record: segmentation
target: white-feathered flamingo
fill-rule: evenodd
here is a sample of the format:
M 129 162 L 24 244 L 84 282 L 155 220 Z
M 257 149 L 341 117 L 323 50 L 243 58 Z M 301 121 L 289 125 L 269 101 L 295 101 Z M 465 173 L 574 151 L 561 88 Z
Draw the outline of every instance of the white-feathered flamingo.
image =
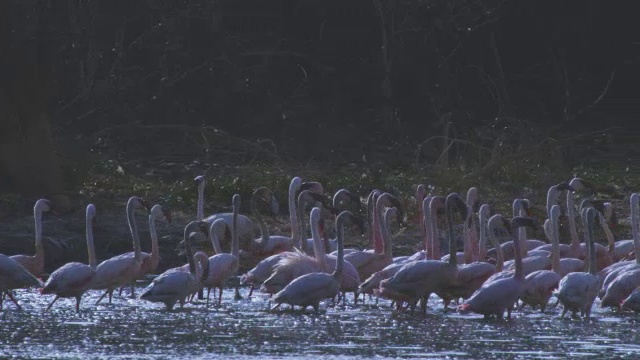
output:
M 222 248 L 219 239 L 224 233 L 226 229 L 226 224 L 220 219 L 216 220 L 211 226 L 209 234 L 216 254 L 208 258 L 207 272 L 204 279 L 203 284 L 208 290 L 207 295 L 207 306 L 209 301 L 209 295 L 211 288 L 216 288 L 219 290 L 218 305 L 221 304 L 223 289 L 228 280 L 232 277 L 236 275 L 239 269 L 239 263 L 238 254 L 239 250 L 238 227 L 238 214 L 240 207 L 240 195 L 236 194 L 232 197 L 233 214 L 232 229 L 231 228 L 232 240 L 232 249 L 231 254 L 222 252 Z M 236 288 L 236 300 L 241 298 L 237 286 Z
M 100 290 L 105 288 L 105 293 L 97 300 L 96 305 L 107 295 L 109 296 L 109 303 L 111 303 L 113 291 L 119 287 L 132 282 L 139 277 L 142 265 L 142 258 L 138 231 L 134 213 L 135 209 L 142 208 L 148 208 L 141 197 L 133 196 L 127 201 L 126 212 L 133 243 L 134 252 L 125 253 L 103 261 L 96 267 L 96 274 L 92 284 L 92 289 Z
M 479 289 L 467 300 L 463 304 L 459 306 L 459 311 L 470 311 L 481 314 L 487 317 L 494 315 L 501 318 L 506 310 L 508 319 L 511 317 L 511 312 L 514 305 L 524 292 L 524 276 L 520 249 L 520 241 L 516 238 L 514 242 L 516 261 L 515 271 L 512 276 L 487 283 Z M 520 226 L 529 226 L 533 227 L 535 224 L 531 218 L 517 216 L 511 219 L 511 232 L 514 236 Z
M 635 260 L 631 260 L 621 261 L 613 264 L 604 269 L 600 272 L 600 276 L 604 278 L 603 285 L 600 294 L 601 299 L 606 293 L 610 284 L 622 273 L 628 270 L 640 269 L 640 257 L 636 256 Z M 633 249 L 636 254 L 640 253 L 640 229 L 638 225 L 640 224 L 639 217 L 640 219 L 640 194 L 634 192 L 630 197 L 632 225 L 632 233 Z M 618 294 L 614 297 L 612 292 L 607 303 L 611 302 L 609 306 L 615 306 L 617 305 L 615 301 L 619 299 Z
M 6 294 L 20 310 L 21 308 L 16 300 L 10 290 L 23 288 L 36 287 L 41 287 L 42 283 L 39 279 L 35 278 L 32 274 L 16 261 L 3 254 L 0 254 L 0 294 Z M 0 310 L 2 309 L 3 301 L 3 296 L 0 296 Z
M 157 231 L 155 221 L 164 217 L 168 223 L 172 222 L 171 212 L 162 206 L 163 205 L 156 204 L 151 209 L 149 213 L 149 225 L 151 244 L 151 253 L 141 252 L 141 256 L 142 262 L 140 272 L 138 279 L 142 279 L 146 275 L 154 273 L 159 265 L 160 259 L 160 252 Z M 135 281 L 130 284 L 131 294 L 132 298 L 135 298 Z M 122 291 L 124 287 L 120 287 L 120 296 Z M 135 256 L 134 252 L 130 252 L 131 256 Z
M 48 311 L 59 298 L 67 298 L 72 297 L 76 299 L 76 311 L 78 313 L 82 295 L 91 288 L 91 284 L 95 277 L 97 262 L 95 254 L 93 231 L 92 227 L 96 212 L 94 204 L 88 204 L 86 210 L 86 236 L 88 255 L 88 264 L 77 262 L 68 263 L 57 269 L 50 275 L 41 291 L 42 294 L 55 294 L 53 301 L 47 306 Z
M 427 260 L 413 261 L 406 264 L 391 278 L 381 281 L 377 295 L 394 300 L 400 310 L 403 303 L 407 302 L 413 310 L 418 301 L 422 299 L 423 311 L 426 311 L 426 302 L 430 294 L 456 283 L 458 269 L 457 269 L 457 256 L 450 256 L 448 263 L 440 260 Z M 458 193 L 453 193 L 447 196 L 445 203 L 445 210 L 447 217 L 449 248 L 450 253 L 455 254 L 455 247 L 453 229 L 453 220 L 454 206 L 463 214 L 463 219 L 466 218 L 467 206 Z
M 211 224 L 217 219 L 222 219 L 226 222 L 227 226 L 232 227 L 233 213 L 229 212 L 216 213 L 209 216 L 205 217 L 204 212 L 204 191 L 206 183 L 206 179 L 204 175 L 199 175 L 194 178 L 194 182 L 196 183 L 198 196 L 197 207 L 197 213 L 196 220 L 203 220 Z M 239 215 L 238 219 L 239 229 L 239 236 L 241 244 L 245 245 L 243 248 L 249 244 L 254 238 L 254 232 L 255 226 L 252 220 L 248 217 L 244 215 Z
M 50 201 L 46 199 L 40 199 L 36 201 L 34 208 L 35 232 L 35 255 L 32 256 L 19 254 L 11 256 L 11 258 L 19 263 L 32 274 L 36 277 L 41 278 L 44 274 L 44 267 L 45 265 L 43 240 L 42 235 L 42 213 L 45 212 L 50 211 L 51 205 Z
M 296 194 L 301 186 L 301 178 L 295 177 L 290 184 L 289 193 L 289 200 L 290 218 L 292 235 L 289 237 L 279 235 L 273 236 L 268 236 L 268 229 L 259 215 L 255 201 L 260 197 L 270 197 L 270 191 L 266 188 L 259 188 L 255 190 L 252 199 L 252 208 L 259 220 L 261 232 L 261 237 L 260 242 L 264 244 L 275 242 L 283 245 L 279 247 L 275 246 L 271 246 L 269 252 L 278 252 L 265 258 L 262 258 L 263 254 L 257 253 L 261 258 L 257 265 L 241 276 L 241 283 L 251 285 L 251 290 L 249 296 L 251 296 L 254 285 L 262 284 L 273 272 L 274 266 L 288 253 L 292 252 L 294 243 L 299 245 L 302 235 L 299 220 L 298 202 L 307 200 L 306 194 L 313 193 L 313 190 L 303 190 L 296 198 Z M 264 246 L 260 245 L 257 247 L 261 248 Z
M 171 311 L 178 301 L 182 308 L 186 298 L 195 292 L 197 292 L 201 286 L 202 270 L 200 266 L 196 266 L 196 261 L 191 246 L 191 238 L 192 232 L 197 231 L 207 232 L 208 223 L 203 221 L 192 221 L 184 228 L 184 239 L 189 267 L 189 272 L 183 271 L 179 268 L 169 269 L 154 279 L 150 285 L 146 288 L 140 296 L 140 299 L 152 302 L 160 302 L 165 304 L 167 310 Z
M 336 229 L 338 237 L 338 255 L 335 269 L 333 273 L 317 272 L 307 274 L 297 278 L 274 296 L 274 300 L 275 304 L 271 310 L 275 310 L 282 303 L 290 304 L 292 307 L 296 305 L 303 307 L 303 311 L 308 306 L 312 306 L 317 313 L 319 309 L 320 300 L 337 297 L 340 289 L 340 279 L 344 264 L 343 243 L 345 222 L 354 216 L 349 211 L 344 211 L 336 217 Z
M 580 311 L 581 315 L 589 318 L 592 306 L 600 288 L 601 281 L 597 274 L 597 266 L 596 255 L 593 236 L 593 222 L 595 218 L 595 209 L 591 208 L 585 208 L 583 217 L 586 233 L 585 241 L 589 244 L 588 249 L 588 272 L 575 272 L 567 274 L 559 283 L 556 295 L 559 301 L 564 306 L 562 317 L 570 310 L 572 312 L 572 316 L 576 316 L 577 311 Z

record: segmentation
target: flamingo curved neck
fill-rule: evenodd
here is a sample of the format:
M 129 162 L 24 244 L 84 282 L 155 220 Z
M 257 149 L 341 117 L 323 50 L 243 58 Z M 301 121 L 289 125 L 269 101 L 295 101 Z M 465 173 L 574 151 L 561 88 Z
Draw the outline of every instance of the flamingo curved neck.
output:
M 369 249 L 375 249 L 376 244 L 375 239 L 375 232 L 376 222 L 374 214 L 375 202 L 378 194 L 378 190 L 374 190 L 370 192 L 367 198 L 366 210 L 367 218 L 367 237 L 369 241 Z
M 558 221 L 559 217 L 559 207 L 551 210 L 551 230 L 552 252 L 552 270 L 560 275 L 561 271 L 560 258 L 559 253 L 560 249 L 559 242 L 559 225 Z
M 40 206 L 35 206 L 34 209 L 35 233 L 35 255 L 34 257 L 38 260 L 44 261 L 44 248 L 42 242 L 42 215 L 43 211 Z
M 130 230 L 132 236 L 134 252 L 134 258 L 139 261 L 141 258 L 141 250 L 138 232 L 137 225 L 134 214 L 134 200 L 130 199 L 127 205 L 126 211 L 127 213 L 128 222 Z
M 95 253 L 94 239 L 93 230 L 93 217 L 87 212 L 86 221 L 86 236 L 88 256 L 88 263 L 91 268 L 95 269 L 97 265 L 97 259 Z
M 268 229 L 260 212 L 257 207 L 257 197 L 255 193 L 251 198 L 250 205 L 251 211 L 258 223 L 259 228 L 261 236 L 260 238 L 263 245 L 266 245 L 269 239 L 269 233 Z
M 239 257 L 239 226 L 238 222 L 239 210 L 239 205 L 234 202 L 233 209 L 232 232 L 232 244 L 231 255 L 238 259 Z
M 337 238 L 336 237 L 338 251 L 336 265 L 336 267 L 332 275 L 336 280 L 340 279 L 343 270 L 344 256 L 344 243 L 343 245 L 344 237 L 344 215 L 342 216 L 339 215 L 336 222 Z
M 155 221 L 157 217 L 153 213 L 149 213 L 149 226 L 151 242 L 151 260 L 152 264 L 155 264 L 153 270 L 155 270 L 155 267 L 159 261 L 159 250 L 158 239 Z
M 299 226 L 297 216 L 296 193 L 300 187 L 301 179 L 296 177 L 292 181 L 289 188 L 288 201 L 289 211 L 291 230 L 291 237 L 294 243 L 301 249 L 301 240 L 299 232 Z
M 310 253 L 311 250 L 308 246 L 306 235 L 306 227 L 304 219 L 305 219 L 304 215 L 304 211 L 306 203 L 303 192 L 309 190 L 305 190 L 299 194 L 296 208 L 298 223 L 299 232 L 299 236 L 301 240 L 300 244 L 299 249 L 306 253 Z M 313 248 L 315 252 L 315 240 L 313 240 Z
M 449 244 L 449 265 L 453 267 L 457 267 L 457 257 L 456 255 L 457 251 L 454 239 L 453 213 L 454 209 L 453 206 L 453 202 L 456 201 L 456 197 L 452 197 L 452 195 L 449 195 L 445 204 L 445 208 L 447 223 L 447 233 Z M 466 219 L 467 215 L 465 212 L 464 216 Z
M 429 205 L 431 198 L 430 196 L 423 198 L 422 205 L 422 212 L 423 216 L 420 221 L 422 222 L 425 235 L 424 236 L 425 240 L 424 245 L 425 250 L 427 259 L 433 259 L 433 236 L 431 232 L 431 223 L 430 219 L 431 215 Z
M 489 238 L 494 246 L 496 250 L 496 272 L 502 271 L 504 266 L 504 255 L 503 250 L 499 241 L 495 235 L 495 229 L 497 228 L 497 224 L 499 217 L 493 217 L 489 219 L 488 228 L 488 234 Z
M 432 258 L 438 260 L 441 258 L 440 240 L 438 235 L 437 216 L 437 210 L 439 207 L 435 197 L 431 199 L 429 213 L 430 211 L 430 225 L 432 237 Z
M 372 215 L 373 237 L 373 241 L 374 245 L 373 248 L 375 254 L 382 254 L 384 251 L 384 242 L 383 238 L 381 220 L 382 222 L 382 208 L 384 207 L 384 203 L 380 199 L 384 197 L 384 194 L 380 194 L 378 195 L 374 195 L 373 199 L 374 203 Z
M 524 280 L 523 266 L 522 262 L 521 249 L 519 249 L 523 246 L 517 238 L 516 237 L 513 241 L 514 246 L 515 262 L 515 267 L 514 278 L 520 280 Z
M 383 215 L 383 210 L 387 201 L 387 200 L 390 195 L 388 193 L 384 193 L 378 197 L 376 203 L 375 212 L 375 216 L 377 219 L 381 241 L 382 249 L 379 249 L 377 245 L 374 253 L 383 255 L 386 258 L 392 258 L 392 253 L 391 238 L 389 228 L 389 219 Z
M 322 265 L 324 264 L 325 250 L 324 244 L 320 234 L 319 227 L 319 215 L 320 209 L 318 208 L 314 208 L 310 217 L 310 225 L 313 242 L 314 255 L 317 262 Z M 318 210 L 318 217 L 314 213 L 316 209 Z
M 198 194 L 197 209 L 197 213 L 196 220 L 203 220 L 204 218 L 204 193 L 205 183 L 204 178 L 198 185 Z
M 640 210 L 639 205 L 640 201 L 640 194 L 636 193 L 631 195 L 630 203 L 631 207 L 632 235 L 635 253 L 640 255 Z M 636 256 L 636 264 L 640 264 L 640 256 Z
M 571 249 L 574 254 L 579 253 L 580 245 L 580 241 L 579 236 L 577 231 L 577 227 L 575 217 L 574 196 L 573 191 L 568 190 L 567 193 L 567 214 L 569 225 L 569 229 L 571 240 Z
M 597 266 L 595 250 L 595 244 L 593 235 L 593 231 L 594 209 L 588 209 L 585 216 L 587 220 L 585 224 L 586 230 L 586 237 L 585 241 L 587 242 L 588 254 L 589 261 L 588 272 L 593 275 L 597 274 Z
M 482 261 L 486 258 L 487 250 L 487 223 L 488 205 L 484 204 L 486 205 L 482 205 L 478 213 L 479 231 L 478 260 Z
M 381 221 L 381 233 L 383 238 L 384 250 L 382 256 L 384 259 L 391 260 L 393 259 L 392 250 L 391 238 L 390 225 L 393 216 L 395 216 L 395 211 L 389 209 L 385 214 L 383 221 Z
M 465 220 L 463 224 L 462 239 L 463 237 L 463 247 L 464 259 L 465 263 L 471 263 L 472 261 L 473 254 L 470 236 L 470 231 L 469 227 L 471 222 L 470 208 L 471 207 L 467 206 L 470 215 Z

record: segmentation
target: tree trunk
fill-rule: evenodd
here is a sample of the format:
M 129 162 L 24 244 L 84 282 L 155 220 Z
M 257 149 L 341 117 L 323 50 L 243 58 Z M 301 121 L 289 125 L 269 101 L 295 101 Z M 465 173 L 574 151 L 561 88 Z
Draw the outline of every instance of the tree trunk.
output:
M 30 195 L 49 196 L 63 191 L 63 174 L 53 141 L 49 112 L 49 65 L 47 55 L 47 17 L 45 3 L 39 3 L 35 25 L 35 40 L 29 40 L 30 36 L 13 30 L 15 20 L 14 13 L 14 1 L 0 1 L 0 55 L 0 93 L 0 187 L 0 193 L 6 190 Z

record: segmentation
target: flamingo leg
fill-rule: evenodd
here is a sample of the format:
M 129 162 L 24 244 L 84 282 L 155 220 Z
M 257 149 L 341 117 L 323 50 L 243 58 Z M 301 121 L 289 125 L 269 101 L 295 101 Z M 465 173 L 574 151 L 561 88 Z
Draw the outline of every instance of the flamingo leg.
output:
M 219 294 L 217 307 L 218 306 L 222 305 L 221 304 L 223 289 L 222 285 L 218 290 L 219 290 Z
M 56 295 L 52 302 L 49 304 L 45 311 L 51 310 L 50 309 L 55 302 L 60 298 L 58 297 L 60 296 Z
M 108 290 L 106 291 L 105 291 L 101 297 L 97 300 L 96 305 L 98 305 L 104 297 L 108 294 Z
M 19 310 L 22 310 L 21 306 L 18 303 L 14 297 L 11 291 L 7 291 L 6 294 L 12 302 L 16 305 Z
M 135 286 L 133 281 L 130 286 L 131 293 L 130 296 L 131 299 L 135 299 Z
M 235 292 L 235 296 L 234 298 L 236 301 L 241 300 L 243 299 L 239 291 L 239 287 L 237 286 L 236 285 Z
M 81 300 L 81 295 L 79 295 L 75 297 L 76 299 L 76 312 L 79 313 L 79 308 Z
M 209 305 L 209 300 L 210 296 L 211 288 L 207 288 L 206 305 L 207 308 Z M 214 291 L 214 295 L 215 297 L 215 293 Z M 215 289 L 214 290 L 215 292 Z

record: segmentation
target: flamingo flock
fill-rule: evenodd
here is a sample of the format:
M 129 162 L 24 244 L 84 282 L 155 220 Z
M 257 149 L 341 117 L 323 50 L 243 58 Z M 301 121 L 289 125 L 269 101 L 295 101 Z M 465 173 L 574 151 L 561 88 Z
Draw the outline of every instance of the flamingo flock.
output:
M 640 194 L 634 193 L 629 196 L 632 239 L 616 241 L 609 225 L 613 204 L 597 199 L 585 199 L 576 210 L 574 193 L 584 191 L 589 185 L 579 178 L 553 185 L 547 191 L 546 218 L 529 217 L 531 205 L 529 199 L 517 198 L 512 203 L 513 214 L 509 219 L 480 201 L 479 190 L 473 186 L 464 197 L 458 193 L 428 194 L 425 185 L 418 185 L 415 194 L 418 233 L 415 237 L 416 252 L 412 255 L 394 257 L 392 226 L 404 226 L 402 201 L 392 194 L 376 189 L 365 196 L 366 210 L 360 218 L 361 198 L 346 189 L 340 189 L 331 197 L 326 197 L 322 184 L 296 177 L 291 180 L 288 195 L 290 235 L 272 234 L 258 208 L 260 203 L 277 209 L 272 190 L 265 187 L 256 188 L 250 201 L 251 214 L 241 214 L 241 198 L 237 193 L 231 198 L 232 212 L 205 215 L 203 194 L 206 178 L 199 176 L 195 179 L 198 197 L 197 215 L 184 228 L 182 240 L 185 246 L 186 264 L 163 271 L 143 290 L 138 299 L 163 304 L 169 310 L 192 301 L 195 293 L 207 289 L 205 306 L 210 307 L 210 291 L 214 290 L 214 306 L 221 306 L 224 287 L 235 286 L 235 300 L 242 301 L 239 286 L 250 286 L 249 298 L 256 288 L 270 300 L 268 311 L 278 311 L 283 304 L 320 311 L 322 302 L 347 303 L 345 292 L 354 292 L 353 306 L 357 306 L 360 296 L 391 300 L 393 313 L 427 311 L 429 297 L 442 298 L 444 310 L 501 318 L 528 305 L 545 313 L 553 296 L 563 308 L 561 316 L 590 317 L 593 306 L 640 312 L 640 257 L 634 257 L 640 250 Z M 97 211 L 93 203 L 86 206 L 87 262 L 68 262 L 47 276 L 44 269 L 45 254 L 42 244 L 42 213 L 52 210 L 52 203 L 45 199 L 38 200 L 34 207 L 36 255 L 0 255 L 0 309 L 6 296 L 20 310 L 19 289 L 38 288 L 43 296 L 53 295 L 47 311 L 61 298 L 75 298 L 75 310 L 79 312 L 82 298 L 88 291 L 102 291 L 97 304 L 107 297 L 110 304 L 115 289 L 130 286 L 134 297 L 133 284 L 146 276 L 157 273 L 160 256 L 156 221 L 173 221 L 170 211 L 158 203 L 151 207 L 139 196 L 132 196 L 125 207 L 132 243 L 132 251 L 99 261 L 96 257 L 93 226 Z M 143 211 L 149 216 L 150 252 L 142 252 L 135 211 Z M 366 233 L 367 248 L 347 247 L 364 240 L 347 229 L 354 226 Z M 194 243 L 210 241 L 212 252 L 194 251 Z M 560 234 L 561 222 L 566 219 L 570 236 L 563 244 Z M 526 228 L 546 235 L 546 239 L 534 239 L 527 236 Z M 600 227 L 606 239 L 596 239 L 594 233 Z M 335 239 L 329 237 L 331 221 L 335 226 Z M 227 239 L 232 244 L 228 253 L 222 249 Z M 444 223 L 445 231 L 438 230 Z

